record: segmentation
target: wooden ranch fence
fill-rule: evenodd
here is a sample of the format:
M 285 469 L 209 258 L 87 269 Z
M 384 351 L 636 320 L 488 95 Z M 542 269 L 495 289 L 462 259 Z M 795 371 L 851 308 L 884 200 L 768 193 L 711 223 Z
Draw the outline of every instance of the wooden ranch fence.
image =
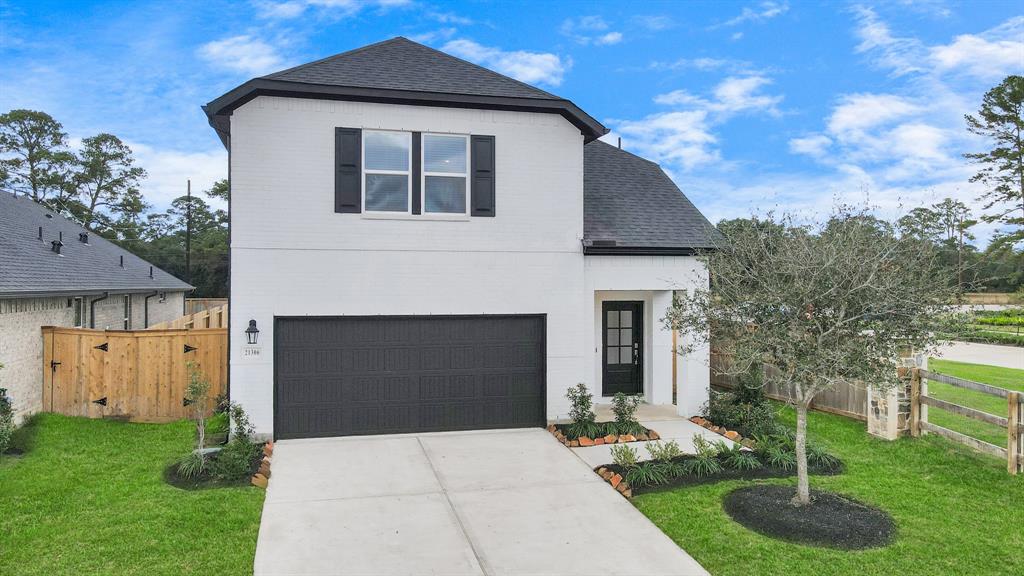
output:
M 183 316 L 173 320 L 152 325 L 148 330 L 177 329 L 216 328 L 228 328 L 228 304 L 201 310 L 194 313 Z
M 227 379 L 227 329 L 108 331 L 53 327 L 43 327 L 43 405 L 45 410 L 62 414 L 94 418 L 117 417 L 144 422 L 166 422 L 188 417 L 190 412 L 183 402 L 189 377 L 186 363 L 192 361 L 210 382 L 210 399 L 225 391 Z
M 836 414 L 863 421 L 867 421 L 867 388 L 861 382 L 840 383 L 833 388 L 818 393 L 811 404 L 811 408 L 820 411 Z M 734 389 L 738 385 L 736 377 L 721 374 L 730 361 L 730 355 L 712 351 L 711 356 L 711 367 L 712 371 L 711 384 L 716 387 L 728 390 Z M 764 391 L 766 396 L 773 399 L 786 402 L 790 401 L 788 393 L 769 381 L 764 385 Z M 776 368 L 765 364 L 765 371 L 769 376 Z
M 1021 393 L 985 384 L 919 369 L 914 369 L 911 378 L 911 402 L 910 431 L 912 436 L 917 437 L 926 432 L 934 433 L 967 446 L 977 451 L 1006 459 L 1008 472 L 1013 475 L 1024 471 L 1024 405 Z M 1007 429 L 1007 444 L 1005 448 L 928 422 L 922 406 L 940 409 Z M 927 395 L 927 380 L 932 380 L 954 386 L 1008 399 L 1008 417 L 1003 417 L 932 397 Z

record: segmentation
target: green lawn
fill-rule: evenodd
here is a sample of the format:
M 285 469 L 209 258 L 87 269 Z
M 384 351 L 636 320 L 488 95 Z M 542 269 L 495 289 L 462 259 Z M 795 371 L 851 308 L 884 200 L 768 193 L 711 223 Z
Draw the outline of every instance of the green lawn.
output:
M 194 430 L 188 422 L 158 425 L 126 423 L 43 414 L 36 419 L 29 452 L 20 458 L 0 457 L 0 574 L 12 576 L 23 574 L 251 574 L 264 492 L 251 486 L 187 492 L 165 484 L 162 479 L 163 468 L 189 449 Z
M 731 520 L 722 509 L 722 498 L 731 490 L 751 482 L 733 481 L 636 496 L 633 502 L 648 517 L 715 576 L 810 574 L 818 575 L 893 576 L 955 574 L 1024 575 L 1024 476 L 1009 477 L 1004 462 L 977 454 L 937 436 L 887 442 L 867 435 L 864 423 L 814 411 L 809 418 L 809 436 L 842 458 L 848 467 L 845 473 L 834 477 L 811 477 L 811 487 L 839 492 L 884 509 L 895 517 L 898 531 L 896 542 L 885 548 L 852 553 L 786 543 L 753 533 Z M 792 426 L 795 420 L 791 410 L 785 409 L 781 418 Z M 796 485 L 794 480 L 774 480 L 767 483 Z
M 1012 390 L 1024 391 L 1024 371 L 1006 368 L 936 359 L 929 359 L 929 370 L 936 372 Z M 928 381 L 928 395 L 937 398 L 1002 416 L 1007 416 L 1007 401 L 1003 398 L 938 382 Z M 952 429 L 999 446 L 1005 446 L 1007 441 L 1006 430 L 997 426 L 951 413 L 929 406 L 929 421 L 937 425 Z

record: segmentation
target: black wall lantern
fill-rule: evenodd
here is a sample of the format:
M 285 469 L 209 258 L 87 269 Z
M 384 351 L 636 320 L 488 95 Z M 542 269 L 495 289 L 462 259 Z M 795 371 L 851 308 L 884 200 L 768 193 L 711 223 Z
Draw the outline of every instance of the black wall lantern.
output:
M 248 327 L 245 331 L 247 338 L 247 342 L 249 345 L 253 345 L 257 344 L 257 342 L 259 331 L 257 328 L 256 322 L 254 319 L 250 319 Z

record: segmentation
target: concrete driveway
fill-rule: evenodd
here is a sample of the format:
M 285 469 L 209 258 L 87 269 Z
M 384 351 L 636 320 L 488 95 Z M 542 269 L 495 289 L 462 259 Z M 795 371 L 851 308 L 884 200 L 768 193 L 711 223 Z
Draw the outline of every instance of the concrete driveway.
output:
M 254 567 L 256 576 L 284 574 L 547 575 L 621 574 L 630 575 L 704 575 L 706 571 L 591 470 L 589 466 L 541 429 L 510 430 L 280 441 L 275 444 L 272 474 L 263 511 Z

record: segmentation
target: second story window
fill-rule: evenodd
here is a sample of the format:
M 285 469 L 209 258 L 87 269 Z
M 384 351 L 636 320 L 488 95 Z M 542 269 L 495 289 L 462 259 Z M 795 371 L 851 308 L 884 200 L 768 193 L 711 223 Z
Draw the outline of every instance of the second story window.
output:
M 467 136 L 457 135 L 423 134 L 423 182 L 422 186 L 424 214 L 467 214 L 468 144 L 469 140 Z
M 364 212 L 388 212 L 411 213 L 410 189 L 411 175 L 411 134 L 407 132 L 379 131 L 364 130 L 363 135 L 363 162 Z

